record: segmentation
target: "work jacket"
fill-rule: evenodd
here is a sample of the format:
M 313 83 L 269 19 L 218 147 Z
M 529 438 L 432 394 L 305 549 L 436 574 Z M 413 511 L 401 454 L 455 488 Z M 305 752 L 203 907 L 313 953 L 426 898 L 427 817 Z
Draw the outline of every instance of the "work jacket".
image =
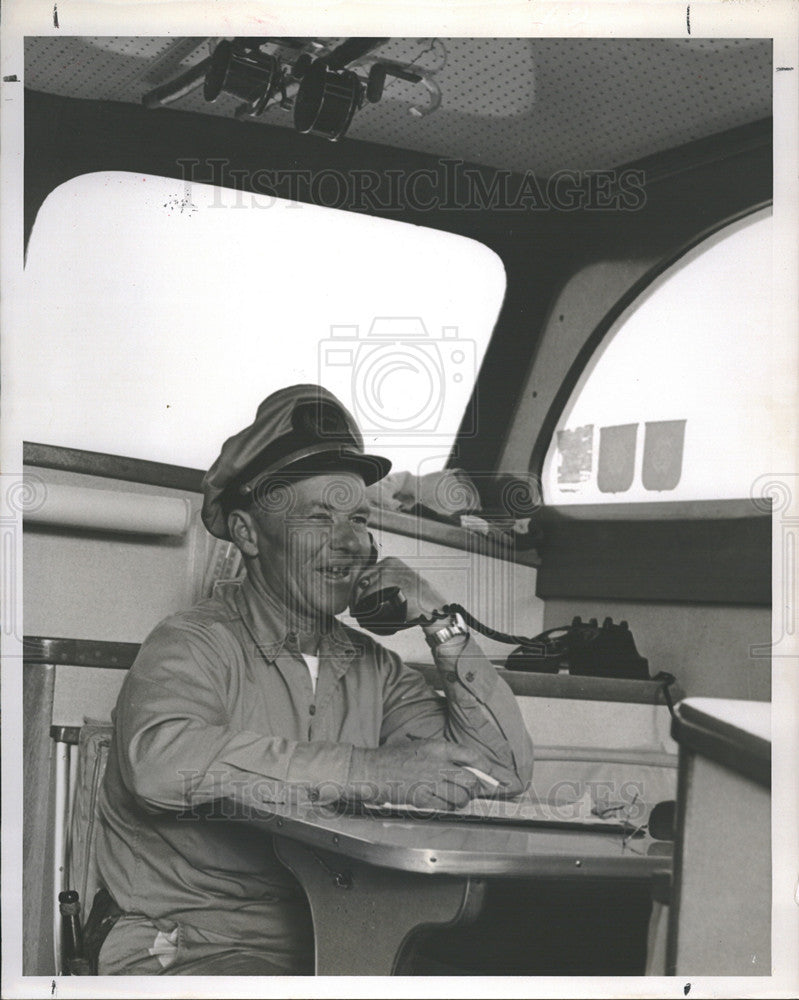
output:
M 288 965 L 309 947 L 310 925 L 304 898 L 291 874 L 276 860 L 267 826 L 251 821 L 272 803 L 316 801 L 321 806 L 339 799 L 349 781 L 352 749 L 443 736 L 481 748 L 494 763 L 493 775 L 512 784 L 527 786 L 532 770 L 532 745 L 512 693 L 471 637 L 456 658 L 436 654 L 444 699 L 414 670 L 372 638 L 333 619 L 320 642 L 316 688 L 280 605 L 246 579 L 218 584 L 213 597 L 162 622 L 145 641 L 121 689 L 114 715 L 114 736 L 100 797 L 97 857 L 101 879 L 123 911 L 147 915 L 166 932 L 183 923 L 256 941 Z

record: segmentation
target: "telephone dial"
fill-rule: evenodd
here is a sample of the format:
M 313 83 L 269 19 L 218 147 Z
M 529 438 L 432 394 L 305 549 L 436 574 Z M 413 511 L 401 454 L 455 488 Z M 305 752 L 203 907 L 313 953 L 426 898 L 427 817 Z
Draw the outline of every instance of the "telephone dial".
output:
M 615 624 L 608 616 L 600 627 L 595 617 L 584 623 L 578 615 L 570 625 L 549 629 L 532 638 L 511 635 L 496 631 L 480 622 L 459 604 L 448 604 L 434 617 L 445 617 L 458 612 L 469 627 L 492 639 L 517 646 L 504 663 L 507 670 L 556 673 L 567 670 L 571 675 L 610 677 L 630 679 L 649 679 L 648 661 L 637 652 L 633 636 L 626 621 Z M 391 586 L 361 596 L 350 610 L 360 626 L 382 637 L 421 623 L 422 619 L 407 620 L 407 603 L 399 587 Z M 379 553 L 374 538 L 370 535 L 371 551 L 367 567 L 377 564 Z M 659 674 L 659 678 L 672 676 Z
M 600 628 L 596 618 L 592 618 L 586 623 L 577 615 L 570 625 L 549 629 L 533 639 L 523 643 L 511 653 L 506 662 L 506 669 L 555 673 L 565 670 L 572 675 L 641 679 L 649 679 L 648 660 L 638 654 L 633 636 L 626 621 L 616 624 L 607 616 Z

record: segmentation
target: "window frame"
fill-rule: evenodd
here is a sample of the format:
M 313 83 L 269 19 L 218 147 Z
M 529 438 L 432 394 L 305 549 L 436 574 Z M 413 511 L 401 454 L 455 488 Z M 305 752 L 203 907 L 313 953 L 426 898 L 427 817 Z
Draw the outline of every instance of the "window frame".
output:
M 585 372 L 598 360 L 598 352 L 608 345 L 615 334 L 626 321 L 657 288 L 668 280 L 671 273 L 688 263 L 691 254 L 706 242 L 720 236 L 725 230 L 773 207 L 773 199 L 767 199 L 732 214 L 699 231 L 673 253 L 662 258 L 631 285 L 593 328 L 578 351 L 555 394 L 530 452 L 528 470 L 543 487 L 545 462 L 561 418 Z M 598 511 L 607 509 L 614 520 L 627 509 L 635 520 L 646 519 L 645 512 L 653 503 L 675 505 L 687 514 L 693 509 L 695 517 L 702 502 L 697 500 L 670 500 L 663 498 L 657 501 L 626 502 L 622 500 L 603 503 L 567 504 L 547 503 L 546 508 L 557 509 L 576 507 L 594 508 Z M 731 512 L 737 509 L 739 498 L 706 501 L 716 507 L 729 503 Z
M 750 497 L 708 500 L 671 500 L 543 505 L 537 518 L 543 538 L 535 595 L 545 600 L 570 599 L 730 605 L 772 607 L 771 499 Z M 773 206 L 769 198 L 728 216 L 701 230 L 637 279 L 592 328 L 561 382 L 546 413 L 530 454 L 530 473 L 543 483 L 544 463 L 559 420 L 585 370 L 603 344 L 646 296 L 693 250 L 735 224 Z
M 594 331 L 584 345 L 586 357 L 566 400 L 556 417 L 554 429 L 541 459 L 540 468 L 536 473 L 543 499 L 549 477 L 545 475 L 547 457 L 559 430 L 558 424 L 578 389 L 582 390 L 591 378 L 593 368 L 600 363 L 603 352 L 610 348 L 612 340 L 642 305 L 675 275 L 690 265 L 727 238 L 762 220 L 773 219 L 773 205 L 769 203 L 752 207 L 749 211 L 722 222 L 707 235 L 699 237 L 677 252 L 670 263 L 659 262 L 658 269 L 653 269 L 645 276 L 654 275 L 646 286 L 627 304 L 594 345 L 593 350 L 587 354 L 589 343 L 593 343 Z M 552 507 L 585 507 L 594 506 L 628 508 L 636 505 L 649 506 L 653 504 L 686 504 L 686 512 L 691 505 L 696 505 L 695 517 L 702 508 L 703 499 L 695 498 L 675 499 L 662 495 L 646 501 L 629 501 L 622 498 L 598 502 L 589 499 L 564 503 L 552 502 L 545 505 Z M 724 503 L 727 498 L 734 504 L 739 502 L 739 497 L 719 498 L 705 498 L 712 503 Z M 583 356 L 582 350 L 574 362 Z

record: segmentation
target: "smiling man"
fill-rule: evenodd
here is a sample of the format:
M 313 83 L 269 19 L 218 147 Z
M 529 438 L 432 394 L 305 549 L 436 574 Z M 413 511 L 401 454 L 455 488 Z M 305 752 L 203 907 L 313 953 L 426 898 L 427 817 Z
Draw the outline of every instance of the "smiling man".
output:
M 204 479 L 203 521 L 211 534 L 236 544 L 247 570 L 244 579 L 217 584 L 213 597 L 161 623 L 145 642 L 122 688 L 114 716 L 115 732 L 101 797 L 97 858 L 103 884 L 90 923 L 111 927 L 99 953 L 99 974 L 303 974 L 313 969 L 313 934 L 307 903 L 292 875 L 279 864 L 268 837 L 246 821 L 249 814 L 274 802 L 404 802 L 444 809 L 462 805 L 477 794 L 521 792 L 531 778 L 532 746 L 513 696 L 459 620 L 436 617 L 448 601 L 400 559 L 374 560 L 366 488 L 389 472 L 390 462 L 364 453 L 361 434 L 352 417 L 334 396 L 317 385 L 298 385 L 276 392 L 260 405 L 254 423 L 227 441 Z M 336 617 L 357 599 L 393 585 L 406 597 L 408 620 L 420 619 L 439 671 L 444 700 L 416 672 L 365 633 L 343 625 Z

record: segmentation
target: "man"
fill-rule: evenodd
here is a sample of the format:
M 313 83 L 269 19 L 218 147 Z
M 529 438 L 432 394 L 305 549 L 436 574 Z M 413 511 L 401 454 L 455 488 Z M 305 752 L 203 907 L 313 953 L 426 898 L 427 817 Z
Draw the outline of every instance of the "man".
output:
M 145 641 L 120 693 L 114 717 L 115 734 L 101 795 L 97 859 L 102 881 L 121 913 L 99 954 L 99 974 L 283 974 L 313 971 L 313 936 L 307 901 L 293 877 L 280 865 L 264 832 L 245 822 L 248 811 L 277 802 L 407 802 L 440 808 L 460 806 L 477 794 L 516 794 L 530 782 L 533 750 L 513 695 L 458 621 L 438 617 L 447 601 L 398 558 L 373 563 L 365 488 L 389 472 L 388 460 L 364 454 L 362 436 L 352 417 L 333 395 L 318 386 L 298 385 L 276 392 L 260 405 L 254 423 L 227 441 L 204 479 L 203 521 L 211 533 L 238 546 L 247 571 L 243 580 L 219 583 L 212 598 L 161 623 Z M 399 586 L 407 602 L 407 620 L 422 619 L 447 699 L 443 703 L 418 674 L 365 633 L 343 626 L 336 617 L 359 598 L 388 586 Z

